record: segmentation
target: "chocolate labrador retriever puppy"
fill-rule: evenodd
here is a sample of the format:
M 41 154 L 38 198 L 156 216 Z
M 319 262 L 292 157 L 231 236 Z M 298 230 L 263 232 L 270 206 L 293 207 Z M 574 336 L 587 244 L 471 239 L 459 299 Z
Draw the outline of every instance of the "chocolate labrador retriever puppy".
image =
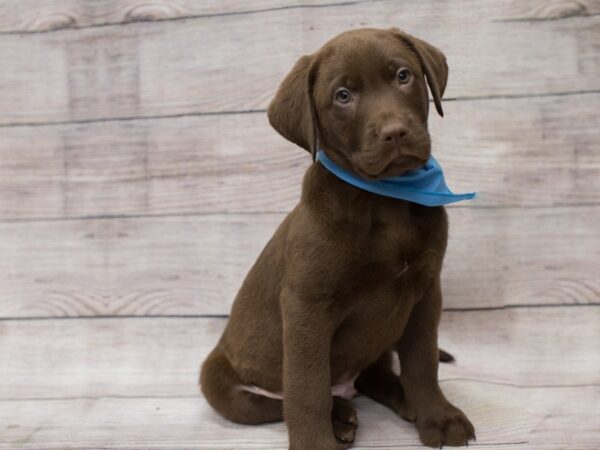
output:
M 201 368 L 201 388 L 207 400 L 224 418 L 249 425 L 286 419 L 291 449 L 342 449 L 353 441 L 358 418 L 349 400 L 357 391 L 391 408 L 402 417 L 415 423 L 423 443 L 431 447 L 466 445 L 474 436 L 474 428 L 465 415 L 445 398 L 439 386 L 437 332 L 442 306 L 440 274 L 447 241 L 447 219 L 444 207 L 430 207 L 369 193 L 342 181 L 317 162 L 305 172 L 301 200 L 276 231 L 247 276 L 237 296 L 224 334 Z M 338 165 L 371 180 L 393 176 L 422 166 L 430 156 L 427 80 L 439 115 L 448 72 L 444 55 L 433 46 L 399 30 L 358 29 L 337 36 L 312 55 L 301 57 L 280 87 L 268 110 L 269 122 L 283 136 L 314 155 L 318 146 Z M 392 369 L 393 352 L 399 355 L 401 370 L 399 377 Z

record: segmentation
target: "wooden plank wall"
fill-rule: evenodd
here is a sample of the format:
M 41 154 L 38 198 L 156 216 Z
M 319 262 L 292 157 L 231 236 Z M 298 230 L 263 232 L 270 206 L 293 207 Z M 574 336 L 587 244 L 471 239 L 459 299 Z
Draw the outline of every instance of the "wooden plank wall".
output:
M 445 8 L 432 1 L 285 2 L 281 1 L 233 2 L 48 1 L 39 9 L 29 0 L 0 2 L 0 234 L 0 316 L 21 317 L 139 314 L 226 314 L 243 276 L 278 223 L 298 199 L 302 174 L 309 163 L 307 155 L 279 137 L 267 124 L 264 110 L 278 84 L 299 55 L 311 51 L 337 32 L 356 26 L 400 26 L 443 48 L 451 68 L 444 119 L 431 116 L 434 150 L 446 168 L 451 185 L 457 190 L 477 189 L 480 199 L 451 209 L 451 242 L 444 278 L 448 308 L 493 307 L 514 304 L 564 304 L 597 302 L 600 290 L 597 277 L 600 161 L 599 143 L 600 101 L 599 2 L 539 1 L 458 1 Z
M 456 0 L 450 3 L 434 0 L 219 0 L 0 0 L 0 349 L 0 448 L 122 448 L 193 448 L 215 448 L 223 435 L 232 435 L 226 446 L 235 447 L 280 448 L 286 441 L 281 427 L 265 427 L 253 437 L 232 433 L 230 425 L 215 418 L 205 404 L 200 412 L 195 384 L 199 362 L 216 341 L 241 280 L 276 227 L 298 199 L 303 172 L 310 164 L 308 155 L 281 138 L 269 126 L 264 112 L 278 85 L 298 57 L 314 50 L 337 33 L 354 27 L 400 27 L 442 48 L 451 67 L 443 118 L 430 116 L 434 152 L 445 167 L 450 186 L 459 191 L 478 190 L 478 200 L 448 208 L 451 224 L 449 249 L 443 276 L 446 310 L 441 341 L 460 353 L 464 366 L 443 368 L 444 389 L 460 402 L 482 399 L 472 407 L 486 448 L 593 448 L 599 435 L 588 423 L 598 412 L 600 263 L 600 0 Z M 375 431 L 362 441 L 366 447 L 390 448 L 383 410 L 371 410 L 360 422 Z M 398 445 L 410 447 L 418 441 L 408 425 Z M 148 415 L 122 429 L 119 424 L 139 410 Z M 71 426 L 85 416 L 88 432 L 73 432 Z M 165 434 L 164 421 L 180 413 L 170 432 Z M 58 411 L 62 421 L 48 419 L 47 410 Z M 106 428 L 117 437 L 98 439 Z M 528 399 L 524 410 L 516 398 Z

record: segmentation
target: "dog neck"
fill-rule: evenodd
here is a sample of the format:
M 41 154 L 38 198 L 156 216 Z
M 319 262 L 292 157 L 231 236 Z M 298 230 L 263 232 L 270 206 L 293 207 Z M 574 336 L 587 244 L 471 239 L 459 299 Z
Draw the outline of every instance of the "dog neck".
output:
M 316 221 L 332 234 L 372 245 L 374 241 L 381 240 L 402 248 L 406 254 L 417 251 L 422 240 L 418 236 L 428 236 L 427 230 L 443 230 L 447 228 L 447 221 L 444 207 L 427 207 L 411 202 L 378 195 L 358 188 L 340 179 L 330 172 L 321 164 L 311 164 L 305 175 L 299 209 L 308 213 L 312 220 Z M 404 230 L 401 234 L 397 230 Z M 436 235 L 434 240 L 440 237 Z
M 318 163 L 309 167 L 304 177 L 301 203 L 306 206 L 322 221 L 329 222 L 332 227 L 336 228 L 340 226 L 348 227 L 371 228 L 372 224 L 392 215 L 397 219 L 404 218 L 408 220 L 415 210 L 433 210 L 438 208 L 427 208 L 410 202 L 377 195 L 361 189 L 343 181 L 330 172 L 322 164 Z

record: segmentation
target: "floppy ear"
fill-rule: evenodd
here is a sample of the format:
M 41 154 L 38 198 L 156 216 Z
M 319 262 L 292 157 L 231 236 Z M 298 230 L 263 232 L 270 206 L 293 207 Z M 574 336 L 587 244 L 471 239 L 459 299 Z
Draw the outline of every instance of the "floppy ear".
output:
M 440 50 L 424 41 L 410 35 L 396 28 L 392 28 L 389 30 L 399 37 L 409 48 L 415 52 L 419 59 L 426 77 L 429 87 L 432 93 L 436 109 L 440 116 L 443 116 L 441 101 L 447 83 L 448 75 L 448 68 L 445 56 Z
M 291 71 L 280 85 L 275 97 L 270 104 L 268 110 L 268 116 L 271 126 L 285 138 L 305 149 L 311 154 L 314 162 L 317 149 L 317 134 L 316 117 L 313 102 L 312 89 L 314 82 L 313 56 L 305 55 L 298 60 Z

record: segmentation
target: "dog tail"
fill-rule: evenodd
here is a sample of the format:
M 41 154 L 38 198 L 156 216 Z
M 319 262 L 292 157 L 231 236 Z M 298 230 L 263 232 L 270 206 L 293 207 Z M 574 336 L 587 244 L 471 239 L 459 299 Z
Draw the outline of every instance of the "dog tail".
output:
M 243 385 L 242 381 L 218 345 L 207 358 L 201 368 L 200 385 L 203 395 L 211 406 L 224 417 L 234 422 L 246 424 L 255 424 L 279 421 L 283 420 L 282 400 L 277 400 L 240 389 Z
M 452 354 L 449 353 L 441 349 L 439 349 L 439 361 L 443 363 L 451 363 L 455 361 L 455 359 Z

